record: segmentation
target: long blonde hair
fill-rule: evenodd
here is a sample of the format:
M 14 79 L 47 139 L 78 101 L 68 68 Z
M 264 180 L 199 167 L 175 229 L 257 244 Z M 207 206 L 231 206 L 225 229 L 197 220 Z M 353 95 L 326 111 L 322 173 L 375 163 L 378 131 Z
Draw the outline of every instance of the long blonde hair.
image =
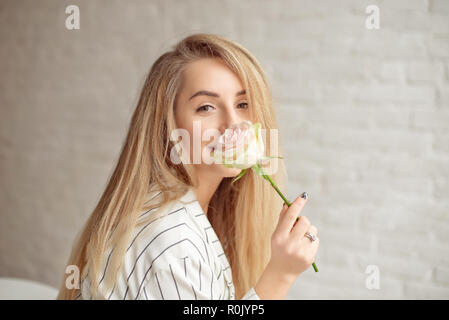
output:
M 76 265 L 83 279 L 89 270 L 93 283 L 90 287 L 94 298 L 96 290 L 99 272 L 109 246 L 115 246 L 108 267 L 113 271 L 105 282 L 108 287 L 112 285 L 120 267 L 133 230 L 136 226 L 139 213 L 164 205 L 181 197 L 190 186 L 198 186 L 190 165 L 172 163 L 169 156 L 174 144 L 170 139 L 170 132 L 175 129 L 174 108 L 182 77 L 182 73 L 187 64 L 201 58 L 221 58 L 240 79 L 246 89 L 251 119 L 261 123 L 263 129 L 279 129 L 273 108 L 271 92 L 260 64 L 250 52 L 235 42 L 214 34 L 199 33 L 191 35 L 180 41 L 172 50 L 161 55 L 153 64 L 146 78 L 123 145 L 117 164 L 97 205 L 76 238 L 67 265 Z M 240 299 L 259 279 L 271 256 L 271 236 L 275 228 L 283 202 L 268 182 L 249 170 L 241 179 L 231 185 L 231 178 L 224 178 L 211 200 L 208 217 L 222 244 L 231 266 L 236 299 Z M 75 299 L 81 289 L 67 289 L 65 275 L 57 299 Z M 284 163 L 279 158 L 277 171 L 270 176 L 281 188 L 286 182 Z M 162 196 L 150 202 L 149 195 L 155 190 L 162 191 Z M 281 156 L 280 139 L 277 135 L 278 152 Z M 267 143 L 266 148 L 269 156 L 271 143 Z M 267 133 L 266 140 L 271 140 Z

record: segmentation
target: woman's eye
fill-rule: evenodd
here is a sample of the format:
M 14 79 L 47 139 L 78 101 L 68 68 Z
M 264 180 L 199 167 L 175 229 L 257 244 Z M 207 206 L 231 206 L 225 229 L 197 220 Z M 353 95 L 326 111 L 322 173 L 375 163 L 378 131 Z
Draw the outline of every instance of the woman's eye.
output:
M 248 103 L 241 103 L 237 106 L 239 106 L 239 108 L 243 109 L 247 109 L 248 107 Z
M 204 105 L 200 107 L 195 111 L 199 112 L 203 112 L 208 111 L 209 108 L 213 108 L 212 106 L 208 105 Z

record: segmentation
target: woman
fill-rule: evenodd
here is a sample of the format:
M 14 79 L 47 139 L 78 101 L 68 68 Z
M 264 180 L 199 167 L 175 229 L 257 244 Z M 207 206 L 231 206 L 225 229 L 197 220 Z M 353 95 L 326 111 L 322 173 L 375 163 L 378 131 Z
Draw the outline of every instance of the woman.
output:
M 195 124 L 200 125 L 202 133 L 209 129 L 215 129 L 222 133 L 228 127 L 243 120 L 261 123 L 264 129 L 277 129 L 277 124 L 273 110 L 270 91 L 264 74 L 257 60 L 241 45 L 219 36 L 210 34 L 194 34 L 180 41 L 173 50 L 162 55 L 153 65 L 146 79 L 126 137 L 117 165 L 99 202 L 76 240 L 68 265 L 78 266 L 82 275 L 79 288 L 68 288 L 64 278 L 58 298 L 63 299 L 283 299 L 296 278 L 311 265 L 318 248 L 319 239 L 312 241 L 303 236 L 307 231 L 316 236 L 318 230 L 303 216 L 295 221 L 306 201 L 306 196 L 298 197 L 289 208 L 284 204 L 279 215 L 282 201 L 267 182 L 250 171 L 231 186 L 232 178 L 239 174 L 239 169 L 227 168 L 220 164 L 177 162 L 172 159 L 175 142 L 169 138 L 174 129 L 184 129 L 192 139 L 195 134 Z M 271 177 L 279 184 L 285 175 L 284 164 L 279 160 L 278 169 Z M 201 141 L 201 150 L 207 149 L 209 141 Z

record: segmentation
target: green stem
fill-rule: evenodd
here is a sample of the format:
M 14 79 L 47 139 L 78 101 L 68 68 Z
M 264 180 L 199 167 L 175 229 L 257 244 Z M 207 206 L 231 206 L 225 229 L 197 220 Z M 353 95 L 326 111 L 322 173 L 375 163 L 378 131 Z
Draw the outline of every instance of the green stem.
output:
M 269 175 L 263 174 L 263 177 L 269 181 L 273 187 L 284 201 L 289 207 L 291 204 L 285 197 L 273 181 Z
M 270 183 L 276 191 L 288 206 L 290 207 L 291 203 L 292 202 L 288 201 L 274 182 L 269 175 L 265 174 L 262 168 L 258 163 L 257 165 L 262 174 L 263 178 L 264 178 L 270 182 Z M 315 263 L 314 261 L 312 265 L 316 273 L 317 271 L 318 273 L 318 269 Z M 299 219 L 299 217 L 297 217 L 296 220 L 297 222 Z

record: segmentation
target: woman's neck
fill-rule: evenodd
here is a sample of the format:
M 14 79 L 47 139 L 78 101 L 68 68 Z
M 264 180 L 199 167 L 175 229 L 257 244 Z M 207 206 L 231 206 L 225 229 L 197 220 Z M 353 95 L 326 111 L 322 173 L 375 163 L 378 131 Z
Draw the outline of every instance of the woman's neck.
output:
M 223 178 L 221 177 L 214 177 L 210 175 L 204 176 L 198 173 L 198 178 L 199 184 L 198 188 L 194 188 L 195 193 L 198 201 L 206 216 L 207 216 L 208 209 L 210 201 L 213 195 L 217 189 Z

